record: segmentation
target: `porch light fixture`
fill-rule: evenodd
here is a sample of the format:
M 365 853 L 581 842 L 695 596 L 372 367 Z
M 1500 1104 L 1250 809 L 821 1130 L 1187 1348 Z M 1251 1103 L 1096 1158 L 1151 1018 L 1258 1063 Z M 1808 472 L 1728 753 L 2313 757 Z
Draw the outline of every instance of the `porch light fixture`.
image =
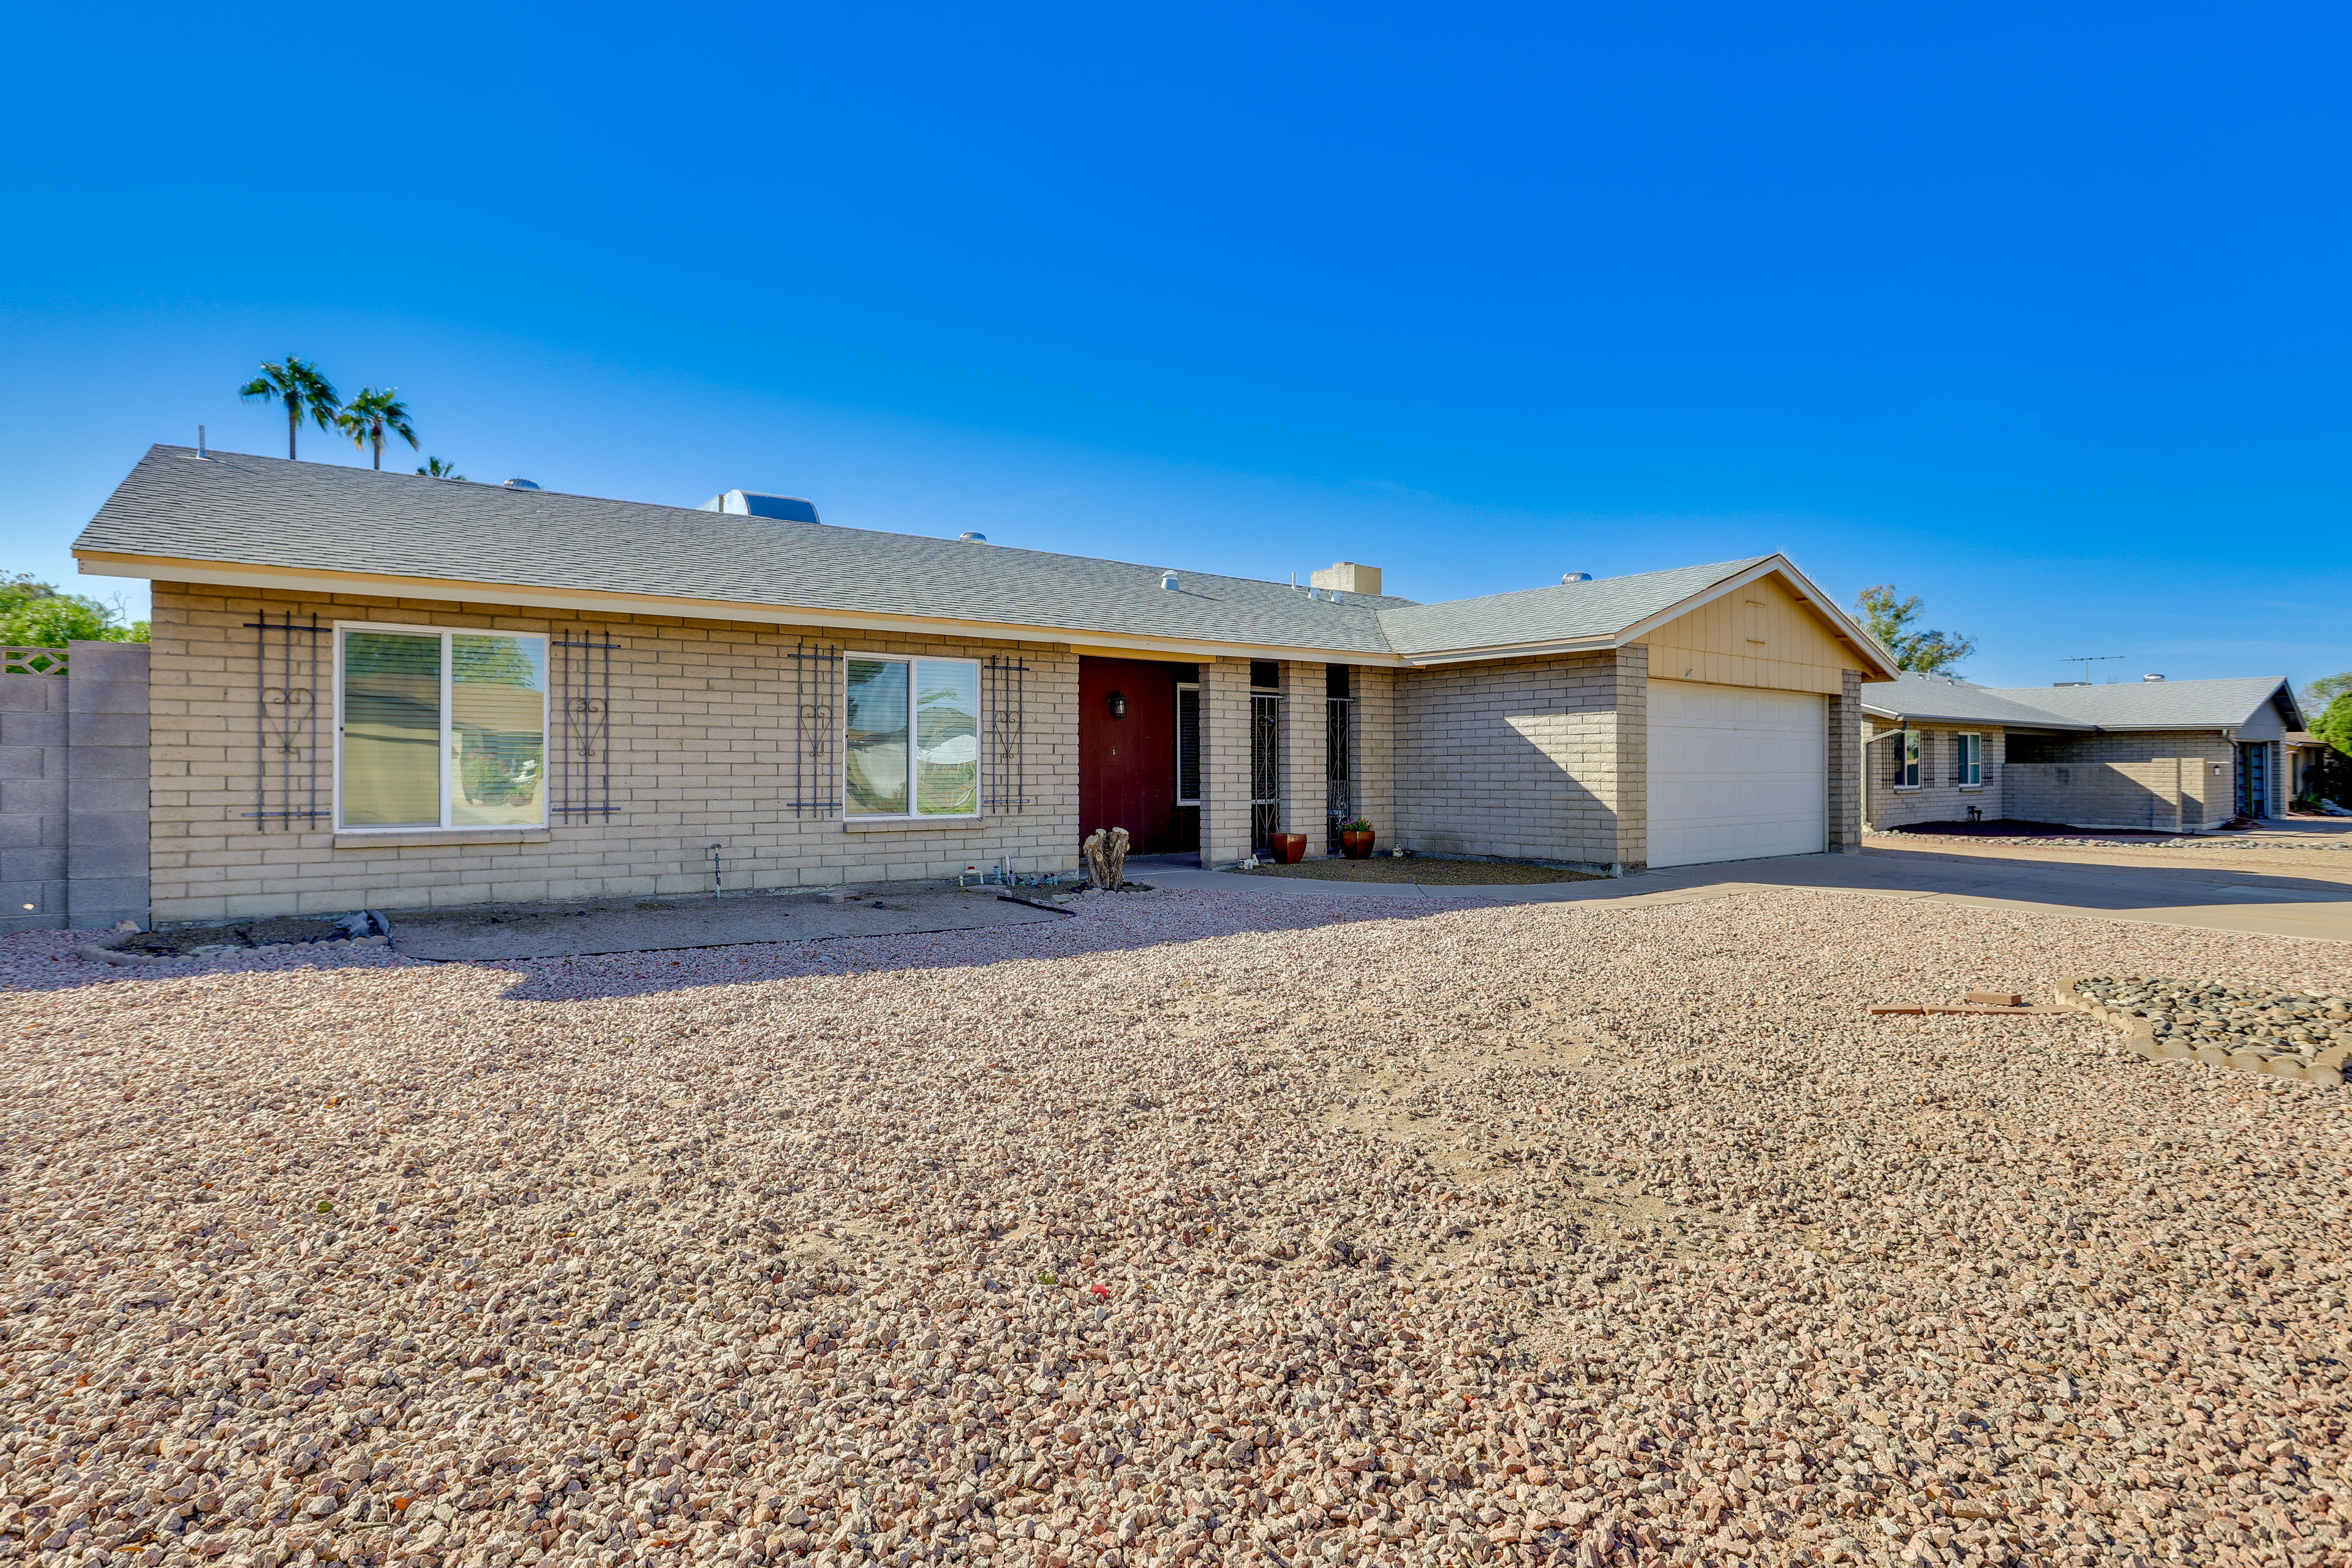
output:
M 1121 691 L 1112 691 L 1108 698 L 1108 705 L 1110 717 L 1115 720 L 1123 719 L 1127 711 L 1127 700 Z

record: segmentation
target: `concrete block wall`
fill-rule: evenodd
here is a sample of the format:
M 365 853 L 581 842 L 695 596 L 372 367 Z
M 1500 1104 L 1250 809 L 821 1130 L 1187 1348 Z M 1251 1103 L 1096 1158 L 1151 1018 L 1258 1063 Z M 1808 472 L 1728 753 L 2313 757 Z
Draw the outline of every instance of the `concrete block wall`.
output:
M 1327 858 L 1328 667 L 1321 661 L 1284 661 L 1282 665 L 1282 819 L 1284 830 L 1307 835 L 1306 858 Z
M 148 645 L 76 641 L 68 645 L 61 672 L 0 674 L 0 932 L 31 929 L 102 929 L 127 919 L 144 922 L 149 917 Z
M 1880 830 L 1922 823 L 1964 821 L 1971 805 L 1990 818 L 2025 815 L 2010 809 L 2003 782 L 2007 775 L 2004 731 L 1998 726 L 1916 724 L 1922 734 L 1920 784 L 1916 789 L 1899 788 L 1894 781 L 1898 752 L 1897 727 L 1874 719 L 1863 725 L 1846 725 L 1844 731 L 1860 748 L 1860 768 L 1870 827 Z M 1957 735 L 1977 733 L 1982 740 L 1982 786 L 1974 790 L 1960 786 L 1957 774 Z M 1843 775 L 1851 781 L 1855 770 L 1849 765 Z M 1840 773 L 1832 773 L 1832 790 Z
M 1252 853 L 1251 784 L 1251 712 L 1248 660 L 1219 659 L 1200 664 L 1202 742 L 1202 764 L 1200 854 L 1202 866 L 1212 868 L 1234 865 Z
M 2068 738 L 2028 778 L 2014 763 L 2005 770 L 2006 805 L 2011 816 L 2067 823 L 2073 826 L 2174 828 L 2172 794 L 2180 795 L 2180 828 L 2190 831 L 2219 826 L 2235 813 L 2235 747 L 2218 731 L 2097 732 Z
M 1557 861 L 1607 870 L 1646 863 L 1646 657 L 1634 647 L 1616 652 L 1398 670 L 1393 683 L 1395 829 L 1386 842 L 1422 851 Z
M 724 887 L 731 890 L 944 876 L 1005 858 L 1021 872 L 1076 868 L 1076 657 L 1057 645 L 876 635 L 655 616 L 588 617 L 492 605 L 292 595 L 157 583 L 154 596 L 152 671 L 152 909 L 158 921 L 705 891 L 712 886 L 709 845 L 719 842 Z M 328 825 L 264 832 L 252 818 L 258 784 L 255 633 L 247 626 L 262 610 L 339 621 L 559 634 L 604 633 L 622 646 L 611 656 L 611 817 L 485 833 L 335 834 Z M 864 824 L 792 813 L 797 752 L 795 644 L 803 637 L 853 652 L 974 658 L 1016 653 L 1025 665 L 1025 808 L 950 824 Z M 331 750 L 331 684 L 322 647 L 317 742 Z M 832 710 L 838 716 L 840 667 L 827 665 Z M 321 766 L 320 807 L 331 805 L 331 766 Z M 994 767 L 994 746 L 983 741 L 982 769 Z

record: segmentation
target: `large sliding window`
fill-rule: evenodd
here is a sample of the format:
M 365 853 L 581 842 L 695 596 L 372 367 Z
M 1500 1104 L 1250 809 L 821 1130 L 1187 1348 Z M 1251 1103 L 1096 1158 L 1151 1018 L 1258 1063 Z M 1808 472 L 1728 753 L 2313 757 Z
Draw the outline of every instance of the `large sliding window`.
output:
M 978 816 L 980 808 L 980 664 L 973 659 L 893 658 L 852 654 L 846 663 L 845 812 L 859 818 Z
M 338 700 L 337 826 L 345 829 L 538 826 L 546 823 L 547 641 L 542 636 L 347 626 L 338 631 Z

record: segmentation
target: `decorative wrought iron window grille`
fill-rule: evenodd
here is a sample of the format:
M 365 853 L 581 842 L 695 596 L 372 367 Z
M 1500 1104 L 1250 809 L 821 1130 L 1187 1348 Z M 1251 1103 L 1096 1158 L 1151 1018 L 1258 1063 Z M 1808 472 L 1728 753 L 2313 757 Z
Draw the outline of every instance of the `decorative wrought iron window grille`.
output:
M 1022 815 L 1027 803 L 1025 793 L 1025 678 L 1029 668 L 1017 658 L 992 657 L 983 663 L 984 702 L 991 765 L 984 782 L 983 812 Z
M 561 766 L 556 774 L 552 815 L 558 821 L 586 821 L 599 816 L 607 821 L 615 810 L 611 791 L 611 652 L 620 646 L 609 635 L 583 629 L 575 637 L 551 639 L 555 652 L 554 689 Z
M 1330 697 L 1326 700 L 1327 852 L 1339 852 L 1340 825 L 1356 816 L 1352 742 L 1352 700 L 1346 697 Z
M 1251 698 L 1251 755 L 1253 851 L 1262 852 L 1271 848 L 1271 836 L 1282 830 L 1280 799 L 1281 777 L 1280 696 L 1254 691 Z
M 793 774 L 792 798 L 786 803 L 796 818 L 832 818 L 840 816 L 843 784 L 836 742 L 844 658 L 840 647 L 803 640 L 788 657 L 794 661 L 795 676 Z
M 275 621 L 264 611 L 259 621 L 244 625 L 257 631 L 256 679 L 257 734 L 257 810 L 242 815 L 266 832 L 275 824 L 286 830 L 333 816 L 320 802 L 321 718 L 319 697 L 320 637 L 331 636 L 332 626 L 320 626 L 315 612 L 302 624 L 290 610 Z M 277 683 L 271 684 L 272 646 L 276 648 Z

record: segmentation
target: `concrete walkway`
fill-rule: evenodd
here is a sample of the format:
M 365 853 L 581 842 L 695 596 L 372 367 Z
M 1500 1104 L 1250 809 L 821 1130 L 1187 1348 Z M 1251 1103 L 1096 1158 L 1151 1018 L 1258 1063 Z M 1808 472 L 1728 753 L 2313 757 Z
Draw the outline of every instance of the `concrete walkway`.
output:
M 1916 899 L 2108 920 L 2332 941 L 2352 941 L 2352 878 L 2259 872 L 2221 867 L 2068 862 L 1871 847 L 1853 855 L 1811 855 L 1650 871 L 1615 880 L 1492 886 L 1354 883 L 1247 875 L 1159 866 L 1135 872 L 1163 887 L 1331 897 L 1414 897 L 1509 902 L 1605 902 L 1627 905 L 1725 898 L 1767 887 L 1803 888 L 1890 899 Z

